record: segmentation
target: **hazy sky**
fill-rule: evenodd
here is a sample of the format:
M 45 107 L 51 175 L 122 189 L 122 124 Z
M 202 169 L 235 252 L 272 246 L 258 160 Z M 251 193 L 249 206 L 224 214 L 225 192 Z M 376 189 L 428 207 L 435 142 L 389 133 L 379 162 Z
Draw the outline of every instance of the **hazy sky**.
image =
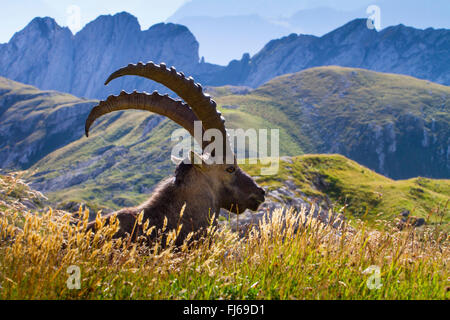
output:
M 171 21 L 185 24 L 200 43 L 200 56 L 204 56 L 209 62 L 225 65 L 232 59 L 239 59 L 245 51 L 255 55 L 268 41 L 294 32 L 321 35 L 334 29 L 355 18 L 368 17 L 366 10 L 368 4 L 377 4 L 380 8 L 380 28 L 401 23 L 418 28 L 449 28 L 450 0 L 433 0 L 428 3 L 424 0 L 0 0 L 0 43 L 8 42 L 14 33 L 22 29 L 34 18 L 48 16 L 55 18 L 59 25 L 68 27 L 75 33 L 102 14 L 115 14 L 124 10 L 137 17 L 141 26 L 144 30 L 157 23 L 166 21 L 171 16 Z M 230 18 L 208 22 L 211 27 L 205 27 L 205 22 L 210 20 L 193 18 L 183 21 L 184 16 L 200 16 L 213 17 L 241 15 L 245 16 L 255 14 L 266 18 L 259 25 L 255 19 L 240 18 L 241 24 L 237 24 Z M 307 16 L 289 21 L 288 17 L 299 10 L 316 8 L 316 11 L 308 11 Z M 217 43 L 218 34 L 225 40 Z M 184 9 L 173 15 L 185 3 Z M 332 11 L 343 14 L 342 18 L 332 12 Z M 319 13 L 323 18 L 318 19 Z M 256 21 L 255 27 L 251 24 Z M 282 26 L 284 30 L 278 31 Z
M 125 11 L 129 12 L 137 17 L 142 28 L 145 29 L 156 23 L 165 21 L 171 15 L 187 0 L 79 0 L 0 0 L 1 11 L 0 12 L 0 43 L 8 42 L 14 33 L 22 29 L 35 17 L 40 16 L 40 17 L 49 16 L 54 18 L 60 26 L 68 26 L 75 30 L 78 25 L 82 27 L 102 14 L 114 14 L 118 12 Z M 78 20 L 78 9 L 80 14 Z

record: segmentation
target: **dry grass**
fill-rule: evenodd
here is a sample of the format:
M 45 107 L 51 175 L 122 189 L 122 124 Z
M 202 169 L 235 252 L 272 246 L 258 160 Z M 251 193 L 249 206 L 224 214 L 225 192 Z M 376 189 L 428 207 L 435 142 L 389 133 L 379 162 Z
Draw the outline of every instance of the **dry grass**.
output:
M 272 217 L 251 230 L 247 237 L 241 239 L 227 228 L 220 229 L 210 226 L 206 238 L 177 249 L 173 245 L 177 230 L 163 232 L 167 235 L 150 245 L 112 238 L 118 227 L 117 221 L 108 226 L 102 226 L 103 222 L 98 214 L 97 222 L 101 228 L 97 234 L 86 235 L 84 231 L 88 220 L 88 211 L 79 213 L 83 218 L 76 222 L 70 214 L 57 214 L 50 210 L 44 214 L 27 214 L 13 208 L 4 210 L 0 218 L 0 299 L 374 299 L 448 299 L 449 256 L 448 235 L 438 229 L 418 231 L 411 230 L 370 231 L 362 221 L 356 229 L 336 230 L 305 217 L 305 210 L 295 212 L 291 210 L 284 214 L 279 209 Z M 81 271 L 81 289 L 67 289 L 68 266 L 77 265 Z M 370 266 L 380 266 L 381 289 L 368 289 L 367 282 L 371 275 L 363 272 Z

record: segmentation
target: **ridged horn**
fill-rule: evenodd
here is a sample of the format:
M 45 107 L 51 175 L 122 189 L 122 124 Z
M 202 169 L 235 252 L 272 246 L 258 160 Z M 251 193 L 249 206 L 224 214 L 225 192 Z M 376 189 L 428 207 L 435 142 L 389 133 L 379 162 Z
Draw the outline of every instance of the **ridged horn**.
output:
M 89 134 L 89 131 L 92 124 L 100 117 L 106 114 L 116 111 L 132 109 L 141 110 L 145 110 L 165 116 L 178 124 L 184 128 L 194 137 L 194 121 L 198 121 L 197 117 L 187 104 L 186 104 L 181 101 L 177 101 L 171 98 L 167 95 L 159 95 L 156 91 L 151 94 L 138 92 L 128 93 L 122 91 L 119 96 L 110 96 L 104 101 L 102 101 L 92 109 L 85 123 L 85 133 L 88 138 Z
M 131 64 L 116 71 L 109 76 L 105 83 L 105 86 L 111 81 L 122 76 L 128 75 L 132 75 L 144 77 L 153 80 L 162 84 L 169 88 L 185 101 L 192 109 L 198 118 L 203 124 L 205 130 L 213 128 L 218 130 L 223 134 L 224 152 L 228 155 L 234 155 L 230 148 L 229 139 L 224 125 L 225 120 L 217 110 L 215 101 L 208 95 L 204 93 L 201 85 L 196 83 L 192 77 L 187 77 L 181 72 L 177 72 L 173 66 L 169 70 L 163 62 L 159 66 L 151 61 L 145 64 L 141 62 L 137 64 Z

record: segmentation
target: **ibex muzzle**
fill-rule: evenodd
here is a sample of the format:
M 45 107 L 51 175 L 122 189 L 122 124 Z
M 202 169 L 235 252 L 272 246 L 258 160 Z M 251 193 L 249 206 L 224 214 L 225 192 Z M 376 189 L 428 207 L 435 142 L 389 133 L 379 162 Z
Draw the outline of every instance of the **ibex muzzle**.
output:
M 159 66 L 151 62 L 146 64 L 140 63 L 136 65 L 131 64 L 113 73 L 108 79 L 105 84 L 116 78 L 126 75 L 141 76 L 161 83 L 177 94 L 184 102 L 172 99 L 167 95 L 162 96 L 155 91 L 151 94 L 134 92 L 129 94 L 122 91 L 119 96 L 110 96 L 93 108 L 86 121 L 85 133 L 88 137 L 90 127 L 96 119 L 110 112 L 129 109 L 145 110 L 165 116 L 186 129 L 194 137 L 194 121 L 201 121 L 203 133 L 210 128 L 219 130 L 223 138 L 223 161 L 212 163 L 207 162 L 208 155 L 201 155 L 191 152 L 188 161 L 181 161 L 177 166 L 174 176 L 166 179 L 159 184 L 149 200 L 137 207 L 124 209 L 110 214 L 105 218 L 116 214 L 120 222 L 120 229 L 116 236 L 123 236 L 136 230 L 134 236 L 140 235 L 141 229 L 134 228 L 137 215 L 144 211 L 143 223 L 148 219 L 150 224 L 158 229 L 163 227 L 165 216 L 167 220 L 167 229 L 174 229 L 181 223 L 182 227 L 176 243 L 180 245 L 191 231 L 196 232 L 208 227 L 212 216 L 217 217 L 221 208 L 237 213 L 242 213 L 247 209 L 256 210 L 265 199 L 265 191 L 247 174 L 240 169 L 230 145 L 223 118 L 216 108 L 216 103 L 208 95 L 204 94 L 201 85 L 195 82 L 192 77 L 186 78 L 183 73 L 178 73 L 172 66 L 169 70 L 162 62 Z M 209 142 L 197 141 L 204 150 Z M 88 230 L 95 230 L 95 222 L 88 225 Z M 184 213 L 180 222 L 180 210 L 186 205 Z

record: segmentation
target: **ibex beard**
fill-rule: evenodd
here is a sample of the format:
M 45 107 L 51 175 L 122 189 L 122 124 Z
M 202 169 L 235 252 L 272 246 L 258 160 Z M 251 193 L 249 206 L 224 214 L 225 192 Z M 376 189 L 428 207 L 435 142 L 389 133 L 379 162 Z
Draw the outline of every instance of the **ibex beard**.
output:
M 265 199 L 265 191 L 246 173 L 238 166 L 235 155 L 231 149 L 225 126 L 225 120 L 217 110 L 215 102 L 203 90 L 200 84 L 194 82 L 192 77 L 186 78 L 184 74 L 176 71 L 174 67 L 168 68 L 162 62 L 159 66 L 150 61 L 148 64 L 139 63 L 135 65 L 131 64 L 112 73 L 105 84 L 116 78 L 127 75 L 140 76 L 162 83 L 185 101 L 174 100 L 167 95 L 162 96 L 156 91 L 151 94 L 135 92 L 129 94 L 123 91 L 117 96 L 110 96 L 92 109 L 86 121 L 85 132 L 88 137 L 90 127 L 96 119 L 110 112 L 130 109 L 145 110 L 165 116 L 183 127 L 196 139 L 194 132 L 194 123 L 201 121 L 203 130 L 216 129 L 221 132 L 224 161 L 208 162 L 208 155 L 200 155 L 191 151 L 189 157 L 178 163 L 174 176 L 166 179 L 158 185 L 150 198 L 144 203 L 136 207 L 123 209 L 105 216 L 106 224 L 112 216 L 117 216 L 119 223 L 119 230 L 114 237 L 123 237 L 130 235 L 134 240 L 143 235 L 142 225 L 136 223 L 139 214 L 143 212 L 143 224 L 147 222 L 157 230 L 163 228 L 166 219 L 166 230 L 172 230 L 181 225 L 181 229 L 174 244 L 181 245 L 191 231 L 198 236 L 209 226 L 215 223 L 221 208 L 239 214 L 248 209 L 255 211 Z M 95 221 L 88 224 L 88 231 L 95 231 Z M 207 146 L 207 142 L 197 140 L 203 151 Z M 149 241 L 157 235 L 156 231 L 147 236 Z M 179 216 L 184 205 L 184 214 Z

